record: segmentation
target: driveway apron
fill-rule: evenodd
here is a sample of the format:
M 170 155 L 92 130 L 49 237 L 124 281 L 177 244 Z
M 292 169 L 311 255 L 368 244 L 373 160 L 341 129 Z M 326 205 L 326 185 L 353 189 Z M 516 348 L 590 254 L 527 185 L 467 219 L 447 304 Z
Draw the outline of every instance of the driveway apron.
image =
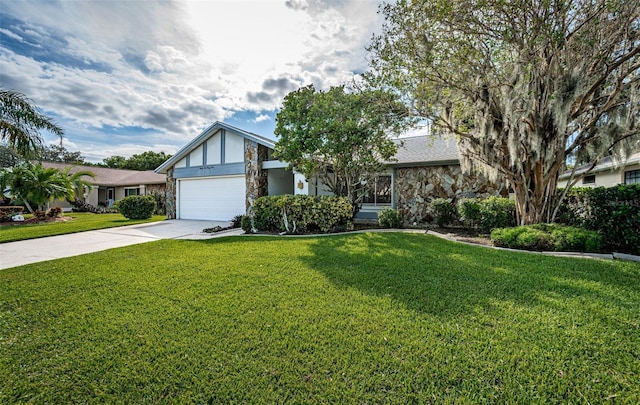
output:
M 229 222 L 184 220 L 169 220 L 165 221 L 98 230 L 5 243 L 0 244 L 0 269 L 4 269 L 38 262 L 96 252 L 114 248 L 132 245 L 164 239 L 207 239 L 218 237 L 243 234 L 242 229 L 236 229 L 215 233 L 206 233 L 202 230 L 218 226 L 224 227 L 229 226 Z

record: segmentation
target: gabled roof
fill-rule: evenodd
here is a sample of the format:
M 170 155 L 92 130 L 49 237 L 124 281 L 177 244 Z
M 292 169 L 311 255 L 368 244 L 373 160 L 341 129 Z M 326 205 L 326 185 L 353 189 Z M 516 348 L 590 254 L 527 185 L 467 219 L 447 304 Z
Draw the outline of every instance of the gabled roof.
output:
M 221 129 L 231 132 L 237 135 L 256 142 L 271 149 L 275 146 L 274 141 L 262 136 L 243 130 L 220 121 L 217 121 L 201 132 L 197 137 L 192 140 L 169 159 L 157 168 L 155 170 L 156 173 L 166 173 L 167 169 L 171 167 L 207 140 L 211 136 Z
M 613 157 L 609 156 L 602 159 L 596 165 L 591 171 L 590 173 L 594 173 L 601 172 L 608 170 L 614 171 L 623 168 L 640 163 L 640 152 L 637 152 L 630 155 L 625 159 L 620 160 L 616 161 Z M 577 168 L 575 171 L 574 175 L 578 175 L 584 173 L 592 165 L 588 164 Z M 563 173 L 560 176 L 561 179 L 565 179 L 571 177 L 572 170 L 568 170 Z
M 397 138 L 393 140 L 398 146 L 398 150 L 392 161 L 388 162 L 389 165 L 396 166 L 435 165 L 459 164 L 459 156 L 455 138 L 445 138 L 437 136 L 422 135 L 402 138 Z
M 71 173 L 82 171 L 88 171 L 94 174 L 96 178 L 92 179 L 87 177 L 86 180 L 95 185 L 104 186 L 133 186 L 149 184 L 162 184 L 166 182 L 166 176 L 156 173 L 152 170 L 144 171 L 126 170 L 101 167 L 97 166 L 75 165 L 65 163 L 53 162 L 42 162 L 43 167 L 52 168 L 62 170 L 69 167 Z

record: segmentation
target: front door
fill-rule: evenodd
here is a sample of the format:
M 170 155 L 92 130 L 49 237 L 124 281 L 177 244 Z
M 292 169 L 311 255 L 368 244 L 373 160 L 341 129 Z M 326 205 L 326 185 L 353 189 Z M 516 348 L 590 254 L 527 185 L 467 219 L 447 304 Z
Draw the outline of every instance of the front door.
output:
M 107 188 L 107 205 L 108 207 L 112 207 L 114 203 L 115 193 L 115 192 L 114 188 L 110 187 L 111 188 Z

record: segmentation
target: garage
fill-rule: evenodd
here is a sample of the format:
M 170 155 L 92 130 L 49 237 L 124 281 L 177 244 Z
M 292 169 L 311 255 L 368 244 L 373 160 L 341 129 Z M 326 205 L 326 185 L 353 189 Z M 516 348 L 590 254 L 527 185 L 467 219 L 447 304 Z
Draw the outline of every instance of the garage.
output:
M 246 194 L 245 175 L 235 176 L 178 179 L 177 190 L 178 199 L 177 204 L 177 218 L 182 219 L 228 221 L 237 215 L 245 214 L 245 198 Z

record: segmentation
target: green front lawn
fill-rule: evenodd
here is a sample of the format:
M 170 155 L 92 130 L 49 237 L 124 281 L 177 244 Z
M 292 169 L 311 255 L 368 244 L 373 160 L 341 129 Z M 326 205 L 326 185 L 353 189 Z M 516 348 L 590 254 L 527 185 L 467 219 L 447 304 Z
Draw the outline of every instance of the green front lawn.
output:
M 92 230 L 102 229 L 165 220 L 167 218 L 163 215 L 154 215 L 151 219 L 145 220 L 129 220 L 120 214 L 103 214 L 81 213 L 66 213 L 64 217 L 73 217 L 74 219 L 68 221 L 52 222 L 37 224 L 5 225 L 0 226 L 0 243 L 66 234 Z
M 494 250 L 458 244 L 421 234 L 370 233 L 311 238 L 242 237 L 196 241 L 166 240 L 0 271 L 0 403 L 156 402 L 239 403 L 615 403 L 640 403 L 640 267 L 638 263 L 562 258 Z

